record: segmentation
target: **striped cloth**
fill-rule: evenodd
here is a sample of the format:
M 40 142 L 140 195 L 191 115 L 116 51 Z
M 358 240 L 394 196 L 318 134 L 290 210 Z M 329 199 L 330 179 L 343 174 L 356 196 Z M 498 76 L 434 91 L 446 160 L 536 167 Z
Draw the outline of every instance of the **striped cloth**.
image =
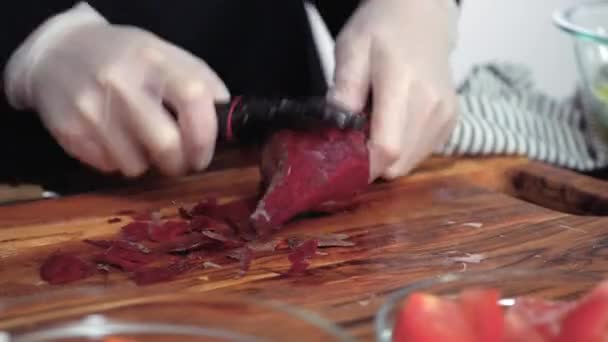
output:
M 608 143 L 600 137 L 598 120 L 582 111 L 576 96 L 560 101 L 541 93 L 534 89 L 530 71 L 524 67 L 512 64 L 488 64 L 475 67 L 459 89 L 460 110 L 461 114 L 458 123 L 447 144 L 438 150 L 437 154 L 450 156 L 457 155 L 515 155 L 526 156 L 531 159 L 581 171 L 589 171 L 608 166 Z

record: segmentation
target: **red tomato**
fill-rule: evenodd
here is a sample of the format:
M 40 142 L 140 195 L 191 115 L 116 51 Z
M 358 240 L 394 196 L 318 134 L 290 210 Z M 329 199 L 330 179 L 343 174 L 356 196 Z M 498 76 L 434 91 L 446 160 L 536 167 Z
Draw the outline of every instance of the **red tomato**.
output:
M 606 341 L 608 337 L 608 281 L 599 285 L 579 301 L 575 307 L 568 313 L 563 322 L 560 335 L 556 342 L 599 342 Z
M 444 299 L 433 295 L 421 293 L 413 293 L 409 298 L 404 308 L 400 311 L 393 334 L 393 341 L 398 342 L 475 342 L 476 340 L 472 331 L 465 320 L 464 315 L 457 303 L 448 299 Z
M 464 289 L 460 296 L 460 303 L 465 316 L 477 338 L 477 342 L 492 342 L 501 341 L 504 331 L 504 313 L 498 302 L 500 298 L 500 291 L 493 289 L 473 289 Z
M 509 310 L 513 315 L 517 315 L 525 324 L 535 329 L 538 334 L 547 340 L 553 340 L 559 335 L 562 321 L 568 312 L 573 308 L 574 304 L 570 302 L 565 302 L 546 300 L 541 298 L 525 297 L 516 298 L 515 304 Z
M 508 310 L 505 316 L 504 336 L 502 342 L 548 342 L 549 340 L 544 338 L 537 332 L 533 326 L 529 325 L 524 318 L 513 311 Z

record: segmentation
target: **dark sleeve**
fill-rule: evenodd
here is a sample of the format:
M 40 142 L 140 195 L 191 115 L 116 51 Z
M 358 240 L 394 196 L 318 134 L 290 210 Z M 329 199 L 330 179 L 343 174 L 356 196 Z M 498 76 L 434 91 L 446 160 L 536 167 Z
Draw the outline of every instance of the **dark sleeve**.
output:
M 338 1 L 334 0 L 310 0 L 317 8 L 319 12 L 326 24 L 332 35 L 336 37 L 346 22 L 358 7 L 361 0 L 342 0 Z M 455 0 L 459 6 L 463 0 Z

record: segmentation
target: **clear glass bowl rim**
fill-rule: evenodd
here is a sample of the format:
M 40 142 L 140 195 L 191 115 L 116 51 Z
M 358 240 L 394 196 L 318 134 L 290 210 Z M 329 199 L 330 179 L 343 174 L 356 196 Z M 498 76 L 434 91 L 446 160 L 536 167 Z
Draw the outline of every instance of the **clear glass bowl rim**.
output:
M 264 341 L 264 338 L 255 337 L 220 327 L 214 328 L 204 325 L 194 325 L 190 323 L 161 323 L 157 321 L 151 321 L 145 318 L 127 321 L 117 320 L 106 315 L 105 310 L 101 312 L 92 312 L 68 319 L 62 323 L 56 324 L 48 322 L 43 322 L 47 327 L 39 331 L 35 329 L 13 335 L 7 331 L 0 331 L 0 342 L 9 341 L 39 341 L 41 336 L 48 338 L 100 338 L 117 334 L 161 334 L 228 338 L 234 341 Z M 277 300 L 249 298 L 242 296 L 211 299 L 210 303 L 232 303 L 250 305 L 256 308 L 269 311 L 287 316 L 294 320 L 306 323 L 312 328 L 318 329 L 341 342 L 354 342 L 353 336 L 337 324 L 312 311 Z M 175 305 L 172 299 L 182 299 L 197 295 L 196 293 L 185 292 L 148 299 L 144 298 L 134 304 Z M 122 307 L 124 305 L 117 305 L 114 309 Z M 207 302 L 204 298 L 200 300 Z
M 593 41 L 594 42 L 608 45 L 608 34 L 599 34 L 580 25 L 575 24 L 572 19 L 579 11 L 596 7 L 608 6 L 608 1 L 604 0 L 591 0 L 557 9 L 553 13 L 553 21 L 556 26 L 565 32 L 574 35 L 575 37 Z

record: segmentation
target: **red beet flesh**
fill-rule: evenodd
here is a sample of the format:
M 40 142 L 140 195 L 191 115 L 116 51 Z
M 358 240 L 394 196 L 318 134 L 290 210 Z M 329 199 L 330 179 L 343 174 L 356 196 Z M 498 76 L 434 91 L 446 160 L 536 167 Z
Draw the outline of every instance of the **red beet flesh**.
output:
M 42 265 L 40 271 L 40 275 L 42 279 L 52 284 L 62 284 L 84 279 L 94 274 L 95 270 L 95 266 L 75 255 L 67 253 L 57 253 L 48 257 Z
M 282 131 L 275 134 L 265 146 L 262 154 L 261 171 L 266 191 L 250 218 L 253 226 L 260 235 L 265 235 L 277 229 L 299 214 L 311 211 L 334 211 L 337 203 L 348 202 L 369 184 L 369 159 L 364 133 L 357 131 L 341 131 L 334 129 L 326 129 L 315 132 Z
M 292 263 L 287 275 L 302 273 L 310 266 L 309 259 L 316 255 L 319 247 L 345 247 L 353 245 L 344 234 L 309 239 L 304 241 L 293 238 L 267 240 L 264 235 L 278 229 L 300 214 L 313 211 L 327 213 L 343 210 L 351 206 L 353 197 L 368 185 L 369 171 L 368 153 L 365 143 L 365 135 L 361 132 L 346 132 L 330 129 L 313 132 L 282 131 L 275 134 L 264 147 L 261 164 L 262 184 L 265 190 L 261 199 L 251 198 L 221 204 L 214 198 L 204 200 L 190 208 L 181 207 L 178 211 L 179 219 L 164 220 L 160 212 L 152 211 L 138 214 L 130 211 L 136 221 L 124 225 L 115 238 L 104 240 L 85 240 L 85 242 L 104 250 L 99 253 L 94 253 L 86 259 L 67 253 L 50 255 L 40 268 L 41 278 L 51 284 L 63 284 L 83 279 L 95 274 L 97 270 L 127 272 L 136 284 L 145 285 L 170 280 L 192 269 L 202 269 L 214 263 L 208 259 L 212 252 L 238 260 L 241 275 L 249 270 L 256 253 L 270 253 L 292 247 L 287 259 Z M 108 220 L 110 224 L 120 222 L 116 217 Z

